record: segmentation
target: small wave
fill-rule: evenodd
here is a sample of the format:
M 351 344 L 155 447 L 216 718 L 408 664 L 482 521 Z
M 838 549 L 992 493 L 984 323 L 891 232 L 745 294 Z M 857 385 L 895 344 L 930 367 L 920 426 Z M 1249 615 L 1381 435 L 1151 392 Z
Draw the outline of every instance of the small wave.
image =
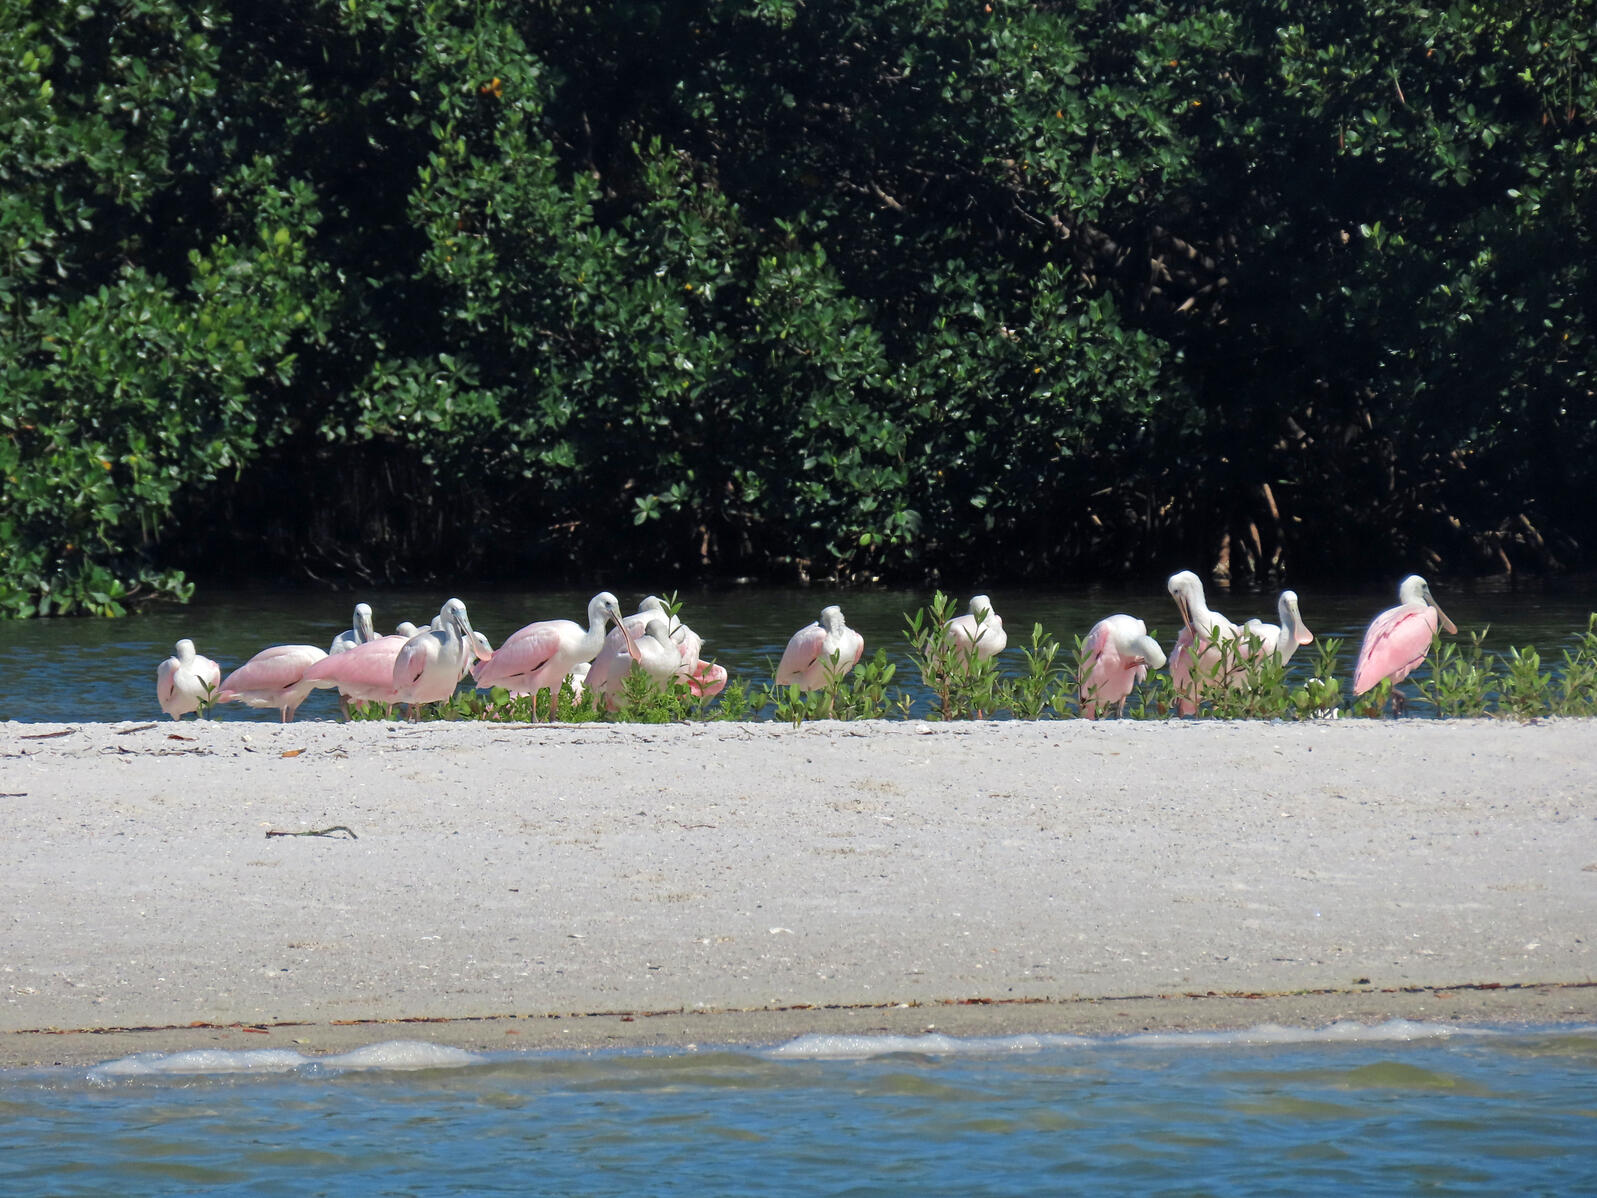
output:
M 1061 1047 L 1123 1045 L 1148 1047 L 1241 1046 L 1348 1043 L 1405 1042 L 1446 1039 L 1459 1036 L 1489 1036 L 1510 1034 L 1500 1029 L 1398 1020 L 1379 1023 L 1339 1022 L 1317 1028 L 1264 1024 L 1233 1030 L 1152 1032 L 1118 1036 L 1087 1037 L 1059 1034 L 1042 1034 L 962 1038 L 934 1033 L 920 1035 L 854 1034 L 847 1035 L 805 1034 L 771 1049 L 767 1055 L 780 1059 L 861 1059 L 898 1053 L 933 1055 L 994 1055 L 1033 1053 Z
M 992 1037 L 959 1038 L 937 1033 L 910 1035 L 808 1033 L 768 1050 L 768 1056 L 780 1059 L 859 1059 L 901 1053 L 931 1055 L 976 1054 L 996 1055 L 1035 1053 L 1054 1048 L 1084 1046 L 1100 1042 L 1089 1038 L 1063 1034 L 1032 1034 Z
M 1198 1045 L 1241 1046 L 1303 1044 L 1401 1042 L 1447 1039 L 1458 1036 L 1490 1036 L 1507 1034 L 1499 1029 L 1396 1019 L 1376 1024 L 1342 1021 L 1316 1028 L 1267 1024 L 1225 1031 L 1189 1031 L 1140 1033 L 1118 1038 L 1119 1043 L 1140 1046 L 1165 1046 L 1184 1047 Z
M 242 1050 L 199 1049 L 170 1053 L 140 1053 L 106 1062 L 90 1070 L 90 1078 L 116 1078 L 240 1074 L 279 1074 L 310 1067 L 337 1072 L 368 1070 L 408 1071 L 437 1068 L 450 1068 L 479 1063 L 487 1058 L 457 1048 L 420 1041 L 388 1041 L 368 1045 L 340 1054 L 311 1057 L 296 1051 L 276 1049 Z

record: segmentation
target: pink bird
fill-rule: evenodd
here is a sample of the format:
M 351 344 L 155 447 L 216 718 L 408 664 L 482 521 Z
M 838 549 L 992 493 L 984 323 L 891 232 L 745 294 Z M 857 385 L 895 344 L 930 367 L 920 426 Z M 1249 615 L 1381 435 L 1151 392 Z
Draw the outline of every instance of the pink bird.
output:
M 242 702 L 252 707 L 281 709 L 283 722 L 291 722 L 296 710 L 318 683 L 305 677 L 307 671 L 329 656 L 320 648 L 307 645 L 279 645 L 263 650 L 230 674 L 220 684 L 218 702 Z
M 399 653 L 410 638 L 397 634 L 389 634 L 334 655 L 330 655 L 309 668 L 304 677 L 316 686 L 337 688 L 344 705 L 359 702 L 373 702 L 391 706 L 400 700 L 394 685 L 394 665 Z
M 1223 679 L 1218 677 L 1222 655 L 1221 646 L 1227 642 L 1235 644 L 1242 630 L 1224 616 L 1208 608 L 1200 578 L 1190 571 L 1181 571 L 1168 578 L 1167 587 L 1181 614 L 1183 626 L 1169 664 L 1176 692 L 1178 714 L 1189 715 L 1194 712 L 1202 692 L 1206 687 L 1222 683 L 1229 685 L 1240 672 L 1233 650 L 1233 662 Z
M 451 598 L 441 607 L 436 627 L 418 633 L 402 646 L 393 663 L 392 686 L 399 700 L 410 705 L 411 719 L 415 718 L 422 704 L 444 700 L 452 697 L 472 658 L 481 656 L 482 651 L 470 622 L 465 604 L 457 598 Z
M 1243 653 L 1249 655 L 1255 652 L 1253 642 L 1257 642 L 1257 653 L 1264 655 L 1275 655 L 1284 667 L 1299 647 L 1311 643 L 1315 637 L 1307 628 L 1300 614 L 1298 596 L 1292 590 L 1284 590 L 1278 598 L 1278 625 L 1267 624 L 1256 618 L 1249 619 L 1244 625 L 1241 646 Z
M 560 689 L 564 680 L 580 662 L 591 662 L 603 647 L 607 621 L 622 619 L 615 596 L 608 592 L 601 592 L 590 600 L 588 607 L 589 626 L 586 630 L 573 621 L 561 619 L 535 622 L 524 627 L 508 637 L 489 659 L 477 663 L 472 670 L 478 689 L 503 686 L 513 694 L 535 694 L 546 688 L 552 690 L 551 717 L 557 716 Z
M 967 613 L 952 619 L 945 625 L 947 643 L 954 652 L 969 661 L 973 653 L 977 659 L 992 659 L 1007 646 L 1007 639 L 1002 620 L 993 608 L 990 599 L 985 595 L 976 595 L 970 600 Z
M 775 683 L 779 686 L 795 685 L 807 692 L 821 690 L 848 673 L 863 655 L 864 643 L 862 636 L 847 626 L 840 607 L 833 605 L 823 609 L 817 622 L 799 630 L 789 641 L 775 674 Z
M 221 676 L 218 664 L 211 659 L 197 654 L 192 640 L 183 639 L 176 642 L 173 655 L 161 663 L 157 670 L 157 698 L 162 710 L 176 721 L 184 714 L 198 711 L 201 705 L 214 699 L 219 691 Z
M 700 661 L 686 680 L 689 687 L 694 695 L 707 700 L 716 697 L 725 687 L 728 680 L 727 670 L 723 666 L 710 662 Z
M 1405 679 L 1427 656 L 1439 625 L 1449 633 L 1456 634 L 1457 628 L 1436 603 L 1425 580 L 1416 574 L 1403 580 L 1399 590 L 1400 605 L 1382 612 L 1371 622 L 1357 658 L 1353 687 L 1355 697 L 1364 693 L 1389 677 L 1395 685 Z
M 1160 646 L 1148 633 L 1143 621 L 1129 615 L 1117 614 L 1104 618 L 1094 625 L 1083 642 L 1079 682 L 1081 713 L 1084 718 L 1096 720 L 1101 710 L 1113 706 L 1117 716 L 1122 714 L 1132 687 L 1145 679 L 1149 668 L 1158 669 L 1165 665 L 1166 657 Z

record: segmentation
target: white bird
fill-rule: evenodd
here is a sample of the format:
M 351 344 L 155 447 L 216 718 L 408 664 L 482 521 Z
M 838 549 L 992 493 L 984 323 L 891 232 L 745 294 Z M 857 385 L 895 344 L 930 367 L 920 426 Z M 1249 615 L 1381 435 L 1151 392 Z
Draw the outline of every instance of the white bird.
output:
M 1264 655 L 1275 655 L 1283 666 L 1289 661 L 1298 647 L 1312 642 L 1314 638 L 1301 617 L 1298 597 L 1294 591 L 1284 590 L 1278 598 L 1278 625 L 1268 624 L 1257 618 L 1249 619 L 1243 626 L 1242 648 L 1245 653 L 1252 653 L 1255 639 L 1258 644 L 1257 653 Z
M 439 627 L 420 632 L 406 642 L 395 658 L 393 669 L 393 687 L 399 700 L 410 705 L 413 719 L 421 705 L 450 698 L 480 649 L 464 603 L 459 598 L 451 598 L 441 607 L 438 619 Z
M 197 654 L 193 641 L 185 638 L 176 642 L 173 655 L 157 667 L 157 698 L 162 710 L 176 721 L 184 714 L 198 711 L 202 704 L 215 700 L 220 688 L 221 676 L 218 664 L 210 658 Z
M 1227 642 L 1236 643 L 1242 630 L 1224 616 L 1208 607 L 1200 578 L 1190 571 L 1181 571 L 1168 578 L 1167 589 L 1176 603 L 1184 624 L 1169 662 L 1177 696 L 1177 710 L 1182 715 L 1193 714 L 1203 689 L 1219 681 L 1230 682 L 1239 671 L 1239 663 L 1233 661 L 1224 680 L 1216 679 L 1222 655 L 1221 646 Z
M 1007 646 L 1007 639 L 1002 620 L 995 611 L 987 595 L 977 595 L 970 600 L 967 613 L 949 620 L 945 626 L 948 644 L 953 651 L 969 661 L 973 653 L 977 660 L 992 659 Z
M 674 676 L 686 677 L 688 673 L 677 644 L 673 641 L 666 618 L 656 614 L 647 621 L 643 635 L 634 638 L 624 623 L 607 635 L 604 646 L 591 665 L 584 680 L 585 688 L 601 696 L 610 711 L 619 708 L 626 678 L 635 663 L 644 670 L 657 688 L 663 689 Z
M 340 633 L 333 640 L 328 651 L 329 655 L 336 655 L 376 639 L 372 610 L 368 604 L 361 602 L 354 607 L 351 628 Z
M 795 685 L 805 692 L 821 690 L 848 673 L 863 655 L 864 641 L 860 634 L 847 626 L 840 607 L 833 605 L 823 609 L 817 622 L 800 629 L 789 641 L 775 674 L 775 683 L 779 686 Z
M 701 663 L 703 642 L 701 637 L 671 612 L 659 597 L 651 595 L 642 600 L 636 613 L 623 617 L 623 622 L 634 638 L 644 635 L 648 622 L 657 616 L 667 621 L 671 639 L 678 648 L 680 656 L 685 665 L 684 676 L 692 676 L 697 672 Z M 606 649 L 611 648 L 610 641 L 618 635 L 613 631 L 607 636 Z
M 593 660 L 604 645 L 606 624 L 609 620 L 622 621 L 614 594 L 602 591 L 591 599 L 588 606 L 588 627 L 584 629 L 573 621 L 561 619 L 540 621 L 527 625 L 506 639 L 490 658 L 479 662 L 471 669 L 478 688 L 504 687 L 513 694 L 535 694 L 546 688 L 552 690 L 551 717 L 557 715 L 560 689 L 564 680 L 578 663 Z

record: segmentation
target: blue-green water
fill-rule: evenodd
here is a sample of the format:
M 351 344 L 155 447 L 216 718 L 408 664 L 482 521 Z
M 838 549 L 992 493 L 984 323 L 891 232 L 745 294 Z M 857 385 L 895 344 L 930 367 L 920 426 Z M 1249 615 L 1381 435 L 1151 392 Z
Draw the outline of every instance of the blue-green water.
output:
M 1101 1039 L 1035 1037 L 982 1041 L 810 1037 L 765 1050 L 474 1057 L 401 1042 L 311 1064 L 290 1054 L 211 1054 L 130 1060 L 97 1070 L 0 1073 L 0 1192 L 7 1194 L 660 1194 L 997 1195 L 1072 1192 L 1218 1194 L 1343 1193 L 1570 1194 L 1597 1192 L 1597 1030 L 1492 1032 L 1408 1023 L 1304 1033 L 1282 1029 Z
M 348 623 L 356 600 L 372 604 L 379 631 L 388 632 L 402 619 L 425 625 L 448 595 L 441 591 L 404 591 L 342 595 L 329 592 L 211 592 L 186 607 L 167 607 L 119 620 L 55 620 L 0 623 L 0 720 L 108 722 L 162 718 L 155 700 L 155 670 L 178 638 L 187 637 L 228 671 L 271 643 L 307 643 L 325 647 Z M 881 589 L 839 593 L 824 589 L 727 587 L 682 591 L 682 617 L 705 638 L 705 655 L 752 685 L 765 683 L 789 636 L 829 603 L 838 602 L 872 654 L 880 646 L 900 668 L 895 683 L 916 694 L 905 635 L 905 617 L 929 602 L 927 591 Z M 1536 645 L 1549 666 L 1575 642 L 1597 604 L 1597 589 L 1576 579 L 1523 590 L 1482 585 L 1468 590 L 1437 588 L 1437 597 L 1464 634 L 1487 629 L 1487 646 L 1499 654 L 1511 646 Z M 1141 617 L 1169 650 L 1178 628 L 1175 607 L 1162 587 L 1011 589 L 987 587 L 1011 639 L 1001 668 L 1016 673 L 1035 623 L 1068 648 L 1101 617 L 1121 610 Z M 589 594 L 575 591 L 465 591 L 474 625 L 496 643 L 533 619 L 583 619 Z M 1303 617 L 1317 636 L 1342 638 L 1341 672 L 1349 679 L 1362 632 L 1375 613 L 1396 602 L 1395 586 L 1388 591 L 1301 592 Z M 1212 605 L 1237 622 L 1256 616 L 1275 623 L 1274 594 L 1211 594 Z M 337 719 L 337 698 L 328 690 L 310 696 L 298 718 Z M 216 718 L 275 720 L 279 714 L 234 705 L 218 709 Z M 1300 674 L 1314 663 L 1313 647 L 1299 651 L 1290 668 Z M 630 611 L 644 592 L 616 586 L 624 608 Z

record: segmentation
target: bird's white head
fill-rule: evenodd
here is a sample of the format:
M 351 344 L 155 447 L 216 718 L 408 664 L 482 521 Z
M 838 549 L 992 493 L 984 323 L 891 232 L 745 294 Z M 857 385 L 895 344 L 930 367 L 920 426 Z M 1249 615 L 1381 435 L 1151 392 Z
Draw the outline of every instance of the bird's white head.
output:
M 1296 645 L 1307 645 L 1314 640 L 1313 634 L 1306 627 L 1300 613 L 1298 596 L 1294 591 L 1284 590 L 1278 598 L 1278 616 L 1282 637 L 1291 637 Z
M 1161 669 L 1166 664 L 1167 658 L 1159 643 L 1144 631 L 1131 640 L 1132 651 L 1154 670 Z
M 973 616 L 978 624 L 984 623 L 994 615 L 993 607 L 988 595 L 974 595 L 969 602 L 968 608 L 969 614 Z
M 1403 580 L 1399 590 L 1400 602 L 1405 605 L 1423 604 L 1436 610 L 1440 626 L 1451 634 L 1457 634 L 1457 627 L 1446 615 L 1434 598 L 1426 580 L 1419 575 L 1411 575 Z
M 1177 606 L 1185 628 L 1194 629 L 1196 621 L 1208 613 L 1201 581 L 1195 573 L 1183 570 L 1174 574 L 1167 580 L 1167 589 Z
M 833 605 L 823 608 L 818 621 L 822 627 L 831 633 L 840 633 L 845 626 L 845 619 L 840 606 Z
M 474 644 L 476 635 L 471 625 L 464 602 L 457 598 L 451 598 L 441 607 L 439 615 L 444 630 L 450 630 L 469 646 Z
M 185 638 L 176 642 L 174 648 L 174 654 L 180 662 L 189 663 L 193 661 L 196 655 L 196 648 L 192 640 Z
M 602 626 L 607 619 L 620 623 L 622 618 L 619 608 L 619 602 L 615 595 L 607 591 L 596 594 L 590 601 L 588 607 L 589 626 L 597 624 Z

